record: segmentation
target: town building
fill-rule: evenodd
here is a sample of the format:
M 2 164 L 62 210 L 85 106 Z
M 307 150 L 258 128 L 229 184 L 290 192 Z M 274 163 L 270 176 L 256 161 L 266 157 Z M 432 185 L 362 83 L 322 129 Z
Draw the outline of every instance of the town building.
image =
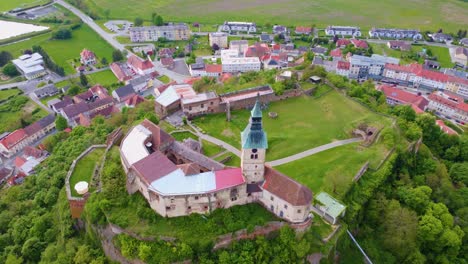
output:
M 42 56 L 38 53 L 34 53 L 30 55 L 26 54 L 21 56 L 17 59 L 11 61 L 15 65 L 19 72 L 25 76 L 25 78 L 29 80 L 41 77 L 47 74 L 47 72 L 43 65 L 44 64 Z
M 369 36 L 372 38 L 381 38 L 402 39 L 406 39 L 421 40 L 422 36 L 419 30 L 409 29 L 397 29 L 379 28 L 375 28 L 375 27 L 370 30 L 369 31 Z
M 288 30 L 287 27 L 280 25 L 274 25 L 272 29 L 273 34 L 279 35 L 281 34 L 283 35 L 288 34 Z
M 328 36 L 336 36 L 334 35 L 341 36 L 361 37 L 361 32 L 359 27 L 347 26 L 328 26 L 325 30 L 325 34 Z
M 295 33 L 299 35 L 310 35 L 312 31 L 312 27 L 298 26 L 297 26 L 295 30 Z
M 465 66 L 466 65 L 468 64 L 468 48 L 461 47 L 457 47 L 455 50 L 455 56 L 454 54 L 455 59 L 454 60 L 459 63 Z
M 153 79 L 151 75 L 145 75 L 143 76 L 139 76 L 126 82 L 126 84 L 128 84 L 132 86 L 135 92 L 142 92 L 146 90 L 150 85 L 152 79 Z
M 141 96 L 137 94 L 134 94 L 134 95 L 125 101 L 125 106 L 131 108 L 135 107 L 139 104 L 145 102 L 145 99 Z
M 192 97 L 188 98 L 181 98 L 181 105 L 183 113 L 190 119 L 196 116 L 212 113 L 219 112 L 219 107 L 220 99 L 215 92 L 211 91 L 210 92 L 200 93 Z
M 453 39 L 451 35 L 442 33 L 435 33 L 431 35 L 432 40 L 434 40 L 436 42 L 448 42 L 452 40 Z
M 84 65 L 93 65 L 97 63 L 97 62 L 95 54 L 91 51 L 86 49 L 82 49 L 84 50 L 80 53 L 80 62 Z
M 137 95 L 136 94 L 132 85 L 130 84 L 128 84 L 113 91 L 112 93 L 112 97 L 118 101 L 116 102 L 123 102 L 129 99 L 135 95 Z
M 45 117 L 24 128 L 18 129 L 4 137 L 0 141 L 0 153 L 8 158 L 12 156 L 43 137 L 47 134 L 51 132 L 55 127 L 55 119 L 54 115 L 49 115 Z
M 406 43 L 405 41 L 393 40 L 387 42 L 387 46 L 392 49 L 404 51 L 408 51 L 411 50 L 411 45 Z
M 113 72 L 116 77 L 120 82 L 124 82 L 129 80 L 133 78 L 132 77 L 133 73 L 131 73 L 131 69 L 126 65 L 122 63 L 119 63 L 115 62 L 110 64 L 111 71 Z
M 341 38 L 342 39 L 338 39 L 336 43 L 335 43 L 337 48 L 344 48 L 350 44 L 351 44 L 351 41 L 349 39 Z
M 377 89 L 384 93 L 386 97 L 386 103 L 392 106 L 401 105 L 410 105 L 417 114 L 424 112 L 429 102 L 426 98 L 419 94 L 415 94 L 402 90 L 398 88 L 386 85 L 382 85 Z
M 48 85 L 44 86 L 46 87 L 39 88 L 34 91 L 34 95 L 38 98 L 53 96 L 59 93 L 59 90 L 52 84 Z
M 232 49 L 222 50 L 221 53 L 222 71 L 229 73 L 243 72 L 254 71 L 260 71 L 261 67 L 261 63 L 259 57 L 247 57 L 239 56 L 238 50 Z
M 140 58 L 133 54 L 132 54 L 128 57 L 127 62 L 127 66 L 132 70 L 134 74 L 145 75 L 149 74 L 155 71 L 153 63 L 148 59 L 144 60 Z
M 196 93 L 193 89 L 191 85 L 187 84 L 175 84 L 169 86 L 156 98 L 155 103 L 155 110 L 158 115 L 162 118 L 168 115 L 181 109 L 181 101 L 180 103 L 181 98 L 191 98 L 196 97 Z
M 181 23 L 179 24 L 175 24 L 163 26 L 151 26 L 137 27 L 133 27 L 129 29 L 130 37 L 131 42 L 145 42 L 158 41 L 161 37 L 171 41 L 182 40 L 186 40 L 190 39 L 191 33 L 190 29 L 186 23 Z
M 368 49 L 369 47 L 366 41 L 357 39 L 352 39 L 350 40 L 352 44 L 353 44 L 355 48 L 364 49 Z
M 380 55 L 374 54 L 370 57 L 358 55 L 353 55 L 350 59 L 350 72 L 349 77 L 353 79 L 366 79 L 371 78 L 376 80 L 380 80 L 382 78 L 382 74 L 384 70 L 384 66 L 388 63 L 399 64 L 399 59 L 391 57 L 382 56 Z
M 468 38 L 464 38 L 460 40 L 459 43 L 464 46 L 467 46 L 468 48 Z
M 464 102 L 463 98 L 454 94 L 446 93 L 439 91 L 437 91 L 429 95 L 429 103 L 427 107 L 428 109 L 433 111 L 437 114 L 456 121 L 460 123 L 464 124 L 468 123 L 468 104 Z
M 238 51 L 239 56 L 240 55 L 242 55 L 246 52 L 245 51 L 249 46 L 248 41 L 246 40 L 232 40 L 234 41 L 230 41 L 229 45 L 229 49 Z
M 212 48 L 215 43 L 220 49 L 228 48 L 228 34 L 224 32 L 211 32 L 213 33 L 209 33 L 209 44 Z
M 127 175 L 127 191 L 132 194 L 138 191 L 142 194 L 154 211 L 164 217 L 172 217 L 183 216 L 195 213 L 209 213 L 218 208 L 227 208 L 236 205 L 258 202 L 279 217 L 293 223 L 301 223 L 309 220 L 313 195 L 309 189 L 275 170 L 265 165 L 265 156 L 268 146 L 266 134 L 262 127 L 262 114 L 258 100 L 251 112 L 250 122 L 241 135 L 242 151 L 240 168 L 227 168 L 223 165 L 194 150 L 187 145 L 176 141 L 159 127 L 146 120 L 130 130 L 121 143 L 120 150 L 122 164 Z
M 336 74 L 346 77 L 349 77 L 350 69 L 350 63 L 346 61 L 338 61 L 336 70 Z
M 314 202 L 314 207 L 320 212 L 322 217 L 328 222 L 333 225 L 335 225 L 340 217 L 342 217 L 345 215 L 346 207 L 334 198 L 327 193 L 321 192 L 315 197 Z
M 254 33 L 257 31 L 256 24 L 251 22 L 233 22 L 225 21 L 223 25 L 221 26 L 221 30 L 227 32 L 239 32 Z

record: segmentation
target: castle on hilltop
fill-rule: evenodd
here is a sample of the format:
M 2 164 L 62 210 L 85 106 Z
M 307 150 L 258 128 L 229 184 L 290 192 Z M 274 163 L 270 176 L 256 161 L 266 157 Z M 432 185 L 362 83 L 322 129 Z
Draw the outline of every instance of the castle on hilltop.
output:
M 310 216 L 311 203 L 313 198 L 312 192 L 306 187 L 270 167 L 265 165 L 266 151 L 268 147 L 267 135 L 262 126 L 262 113 L 258 99 L 251 112 L 250 122 L 241 134 L 242 147 L 241 158 L 241 168 L 235 168 L 227 167 L 203 155 L 191 144 L 182 143 L 177 141 L 158 126 L 146 120 L 131 129 L 122 141 L 120 151 L 122 164 L 127 175 L 127 191 L 132 194 L 138 191 L 144 196 L 152 209 L 162 216 L 169 217 L 185 216 L 194 213 L 208 213 L 218 208 L 226 208 L 236 205 L 258 202 L 279 217 L 293 223 L 300 223 L 306 221 Z

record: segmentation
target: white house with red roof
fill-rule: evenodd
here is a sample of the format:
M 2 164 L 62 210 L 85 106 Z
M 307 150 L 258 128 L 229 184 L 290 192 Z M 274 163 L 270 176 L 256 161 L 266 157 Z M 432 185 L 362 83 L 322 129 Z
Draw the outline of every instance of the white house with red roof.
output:
M 297 26 L 295 30 L 295 33 L 298 34 L 306 35 L 310 35 L 312 31 L 312 27 L 301 26 Z
M 350 72 L 350 63 L 346 61 L 339 61 L 337 62 L 336 73 L 339 75 L 346 77 L 348 77 Z
M 144 75 L 149 74 L 155 71 L 153 63 L 148 59 L 144 60 L 140 58 L 133 54 L 132 54 L 128 57 L 127 61 L 127 65 L 132 69 L 135 74 Z
M 423 113 L 429 103 L 428 100 L 421 95 L 408 92 L 391 86 L 386 85 L 382 85 L 377 89 L 384 93 L 386 97 L 387 104 L 392 106 L 399 105 L 410 105 L 414 109 L 417 114 Z
M 235 205 L 257 202 L 261 204 L 277 216 L 293 223 L 301 223 L 310 219 L 311 204 L 313 197 L 312 192 L 306 187 L 283 174 L 265 165 L 265 156 L 268 145 L 266 134 L 262 128 L 262 113 L 258 99 L 251 113 L 250 123 L 241 134 L 242 151 L 240 168 L 227 167 L 205 156 L 188 145 L 177 141 L 159 127 L 147 120 L 132 128 L 121 142 L 120 149 L 121 160 L 124 169 L 127 174 L 127 191 L 131 194 L 139 191 L 148 202 L 151 208 L 160 215 L 167 217 L 185 216 L 194 213 L 209 213 L 218 208 L 228 208 Z
M 86 49 L 82 49 L 84 50 L 80 53 L 80 62 L 85 65 L 93 65 L 97 63 L 95 54 L 91 51 Z
M 452 94 L 438 91 L 433 93 L 429 96 L 429 100 L 428 109 L 435 111 L 438 114 L 447 117 L 463 124 L 468 123 L 468 104 L 465 103 L 462 97 Z

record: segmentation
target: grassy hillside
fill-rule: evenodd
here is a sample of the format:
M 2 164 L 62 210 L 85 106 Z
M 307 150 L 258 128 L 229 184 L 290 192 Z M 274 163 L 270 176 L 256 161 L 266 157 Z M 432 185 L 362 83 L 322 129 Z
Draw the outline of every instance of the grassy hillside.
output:
M 132 20 L 138 16 L 149 20 L 152 12 L 158 12 L 167 20 L 220 24 L 227 20 L 244 20 L 256 22 L 262 24 L 268 23 L 272 24 L 277 23 L 289 25 L 297 25 L 302 24 L 307 25 L 316 24 L 320 26 L 331 24 L 358 25 L 367 29 L 373 26 L 400 27 L 407 27 L 436 30 L 441 27 L 447 30 L 455 31 L 461 28 L 466 28 L 468 17 L 468 3 L 457 0 L 440 1 L 436 0 L 410 0 L 406 1 L 396 0 L 377 1 L 373 0 L 317 0 L 313 1 L 299 0 L 241 0 L 237 1 L 219 0 L 161 0 L 157 1 L 151 0 L 86 0 L 90 8 L 99 13 L 103 18 L 106 10 L 110 11 L 109 18 L 123 18 Z

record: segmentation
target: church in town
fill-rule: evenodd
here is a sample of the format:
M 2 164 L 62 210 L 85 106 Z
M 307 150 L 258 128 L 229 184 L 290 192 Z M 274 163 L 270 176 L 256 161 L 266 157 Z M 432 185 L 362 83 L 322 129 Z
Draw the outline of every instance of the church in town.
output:
M 223 208 L 255 202 L 259 203 L 279 217 L 293 223 L 300 223 L 309 219 L 313 194 L 308 188 L 270 167 L 265 164 L 266 153 L 268 146 L 267 135 L 262 126 L 262 113 L 258 99 L 251 112 L 250 122 L 241 134 L 242 147 L 240 168 L 227 167 L 220 163 L 205 156 L 200 152 L 200 148 L 186 142 L 179 142 L 159 127 L 147 120 L 132 128 L 123 139 L 120 147 L 121 161 L 127 176 L 127 190 L 131 195 L 138 191 L 144 196 L 152 209 L 162 216 L 169 217 L 185 216 L 194 213 L 209 213 L 218 208 Z

